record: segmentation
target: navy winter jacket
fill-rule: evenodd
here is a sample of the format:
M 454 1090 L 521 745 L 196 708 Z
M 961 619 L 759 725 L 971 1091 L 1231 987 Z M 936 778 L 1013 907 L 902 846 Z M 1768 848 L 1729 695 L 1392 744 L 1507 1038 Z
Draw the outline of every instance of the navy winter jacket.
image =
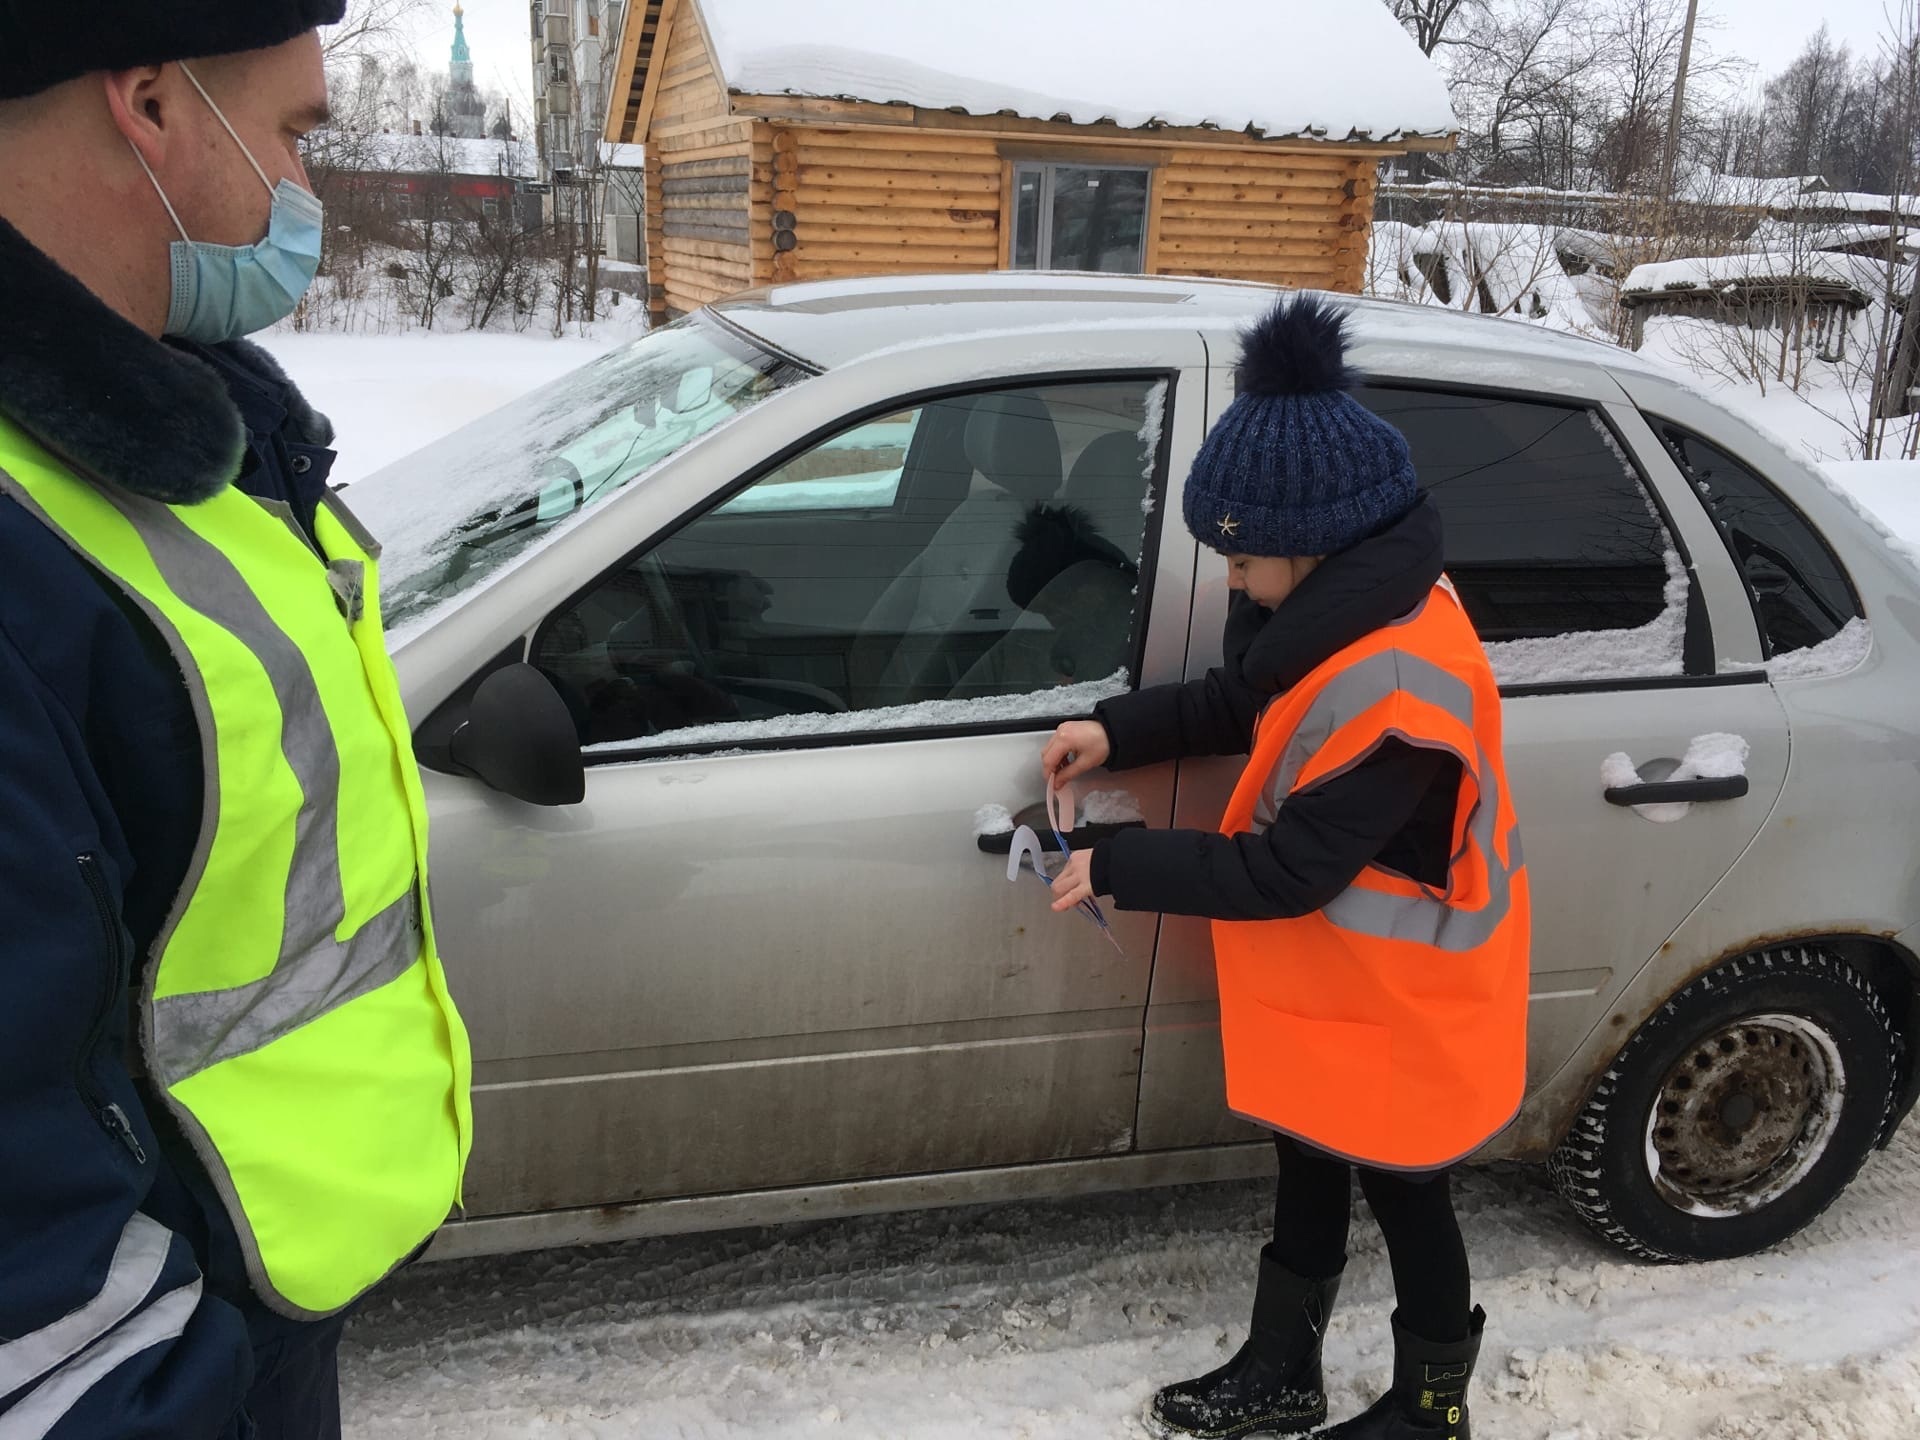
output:
M 201 741 L 181 676 L 159 637 L 131 603 L 20 505 L 0 494 L 0 1431 L 71 1440 L 215 1440 L 249 1434 L 242 1406 L 259 1354 L 281 1350 L 301 1327 L 270 1313 L 250 1294 L 234 1233 L 191 1150 L 142 1093 L 133 998 L 149 949 L 176 895 L 201 824 Z M 0 413 L 62 458 L 98 478 L 162 500 L 192 502 L 230 483 L 288 505 L 308 525 L 331 462 L 331 432 L 263 352 L 242 343 L 210 349 L 159 344 L 131 327 L 0 220 Z

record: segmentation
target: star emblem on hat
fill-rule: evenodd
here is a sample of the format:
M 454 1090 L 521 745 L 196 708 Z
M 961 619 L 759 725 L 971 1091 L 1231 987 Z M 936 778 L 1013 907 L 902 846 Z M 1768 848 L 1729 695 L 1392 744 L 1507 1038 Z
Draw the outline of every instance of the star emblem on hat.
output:
M 1218 522 L 1219 528 L 1223 536 L 1235 538 L 1241 525 L 1240 521 L 1230 515 Z

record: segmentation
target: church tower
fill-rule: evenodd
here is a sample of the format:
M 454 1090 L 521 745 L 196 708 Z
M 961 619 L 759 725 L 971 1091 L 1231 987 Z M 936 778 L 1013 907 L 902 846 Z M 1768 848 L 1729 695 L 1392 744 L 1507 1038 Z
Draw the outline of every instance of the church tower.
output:
M 454 6 L 455 31 L 451 55 L 447 124 L 449 134 L 455 137 L 469 139 L 483 138 L 485 133 L 485 106 L 475 86 L 473 62 L 464 30 L 464 9 L 457 0 Z

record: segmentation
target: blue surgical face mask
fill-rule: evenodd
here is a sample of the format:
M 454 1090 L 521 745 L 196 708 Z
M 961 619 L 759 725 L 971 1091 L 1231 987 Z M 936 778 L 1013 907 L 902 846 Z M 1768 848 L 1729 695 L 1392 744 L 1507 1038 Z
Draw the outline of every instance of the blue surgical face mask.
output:
M 290 315 L 309 287 L 318 269 L 322 239 L 322 205 L 317 197 L 285 178 L 275 187 L 197 79 L 183 63 L 183 71 L 233 139 L 273 198 L 267 236 L 251 246 L 227 246 L 191 240 L 146 160 L 135 151 L 182 238 L 171 245 L 171 296 L 164 334 L 213 345 L 267 328 Z

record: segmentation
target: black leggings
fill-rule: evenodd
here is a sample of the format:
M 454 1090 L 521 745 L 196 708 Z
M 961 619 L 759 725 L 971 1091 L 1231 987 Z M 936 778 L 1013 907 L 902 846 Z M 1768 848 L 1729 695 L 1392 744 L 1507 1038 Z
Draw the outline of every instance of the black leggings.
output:
M 1401 1174 L 1353 1166 L 1285 1136 L 1275 1136 L 1280 1168 L 1275 1207 L 1273 1254 L 1282 1264 L 1304 1279 L 1329 1279 L 1344 1267 L 1350 1212 L 1350 1175 L 1357 1170 L 1362 1190 L 1387 1244 L 1401 1324 L 1417 1336 L 1441 1344 L 1465 1339 L 1469 1332 L 1470 1276 L 1464 1243 L 1452 1206 L 1449 1171 Z

